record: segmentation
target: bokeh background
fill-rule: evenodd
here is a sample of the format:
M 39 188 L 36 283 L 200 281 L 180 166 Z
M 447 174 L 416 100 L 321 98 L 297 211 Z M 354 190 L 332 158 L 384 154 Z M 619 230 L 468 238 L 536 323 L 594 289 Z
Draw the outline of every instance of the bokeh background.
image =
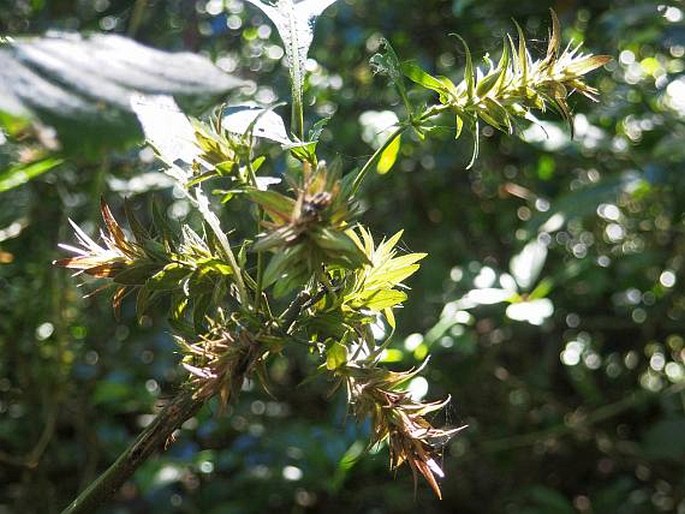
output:
M 470 427 L 444 447 L 444 501 L 437 501 L 423 482 L 415 489 L 408 469 L 388 474 L 386 450 L 364 452 L 369 428 L 348 418 L 344 400 L 323 381 L 302 383 L 315 366 L 305 355 L 288 354 L 273 361 L 271 395 L 249 385 L 224 416 L 212 404 L 184 425 L 172 447 L 147 463 L 99 513 L 425 513 L 608 514 L 685 513 L 685 60 L 685 3 L 679 0 L 559 0 L 554 2 L 486 0 L 340 0 L 320 17 L 308 67 L 308 121 L 333 116 L 323 135 L 322 154 L 352 169 L 372 153 L 373 124 L 390 110 L 402 114 L 396 94 L 367 64 L 385 36 L 403 59 L 413 59 L 432 72 L 459 79 L 465 54 L 451 32 L 465 37 L 475 55 L 498 55 L 503 35 L 514 31 L 513 17 L 526 29 L 532 50 L 544 53 L 551 6 L 562 20 L 565 40 L 584 41 L 586 51 L 612 55 L 615 59 L 589 79 L 602 93 L 598 105 L 574 95 L 575 136 L 552 116 L 512 137 L 485 129 L 480 159 L 467 171 L 472 142 L 465 136 L 455 142 L 449 125 L 422 144 L 406 137 L 393 172 L 370 179 L 365 190 L 363 220 L 380 236 L 404 228 L 403 246 L 431 254 L 411 281 L 411 300 L 398 315 L 398 333 L 385 361 L 396 369 L 417 366 L 430 352 L 432 360 L 415 389 L 431 400 L 452 395 L 452 404 L 437 422 Z M 143 207 L 153 194 L 172 218 L 183 219 L 189 210 L 160 179 L 150 149 L 134 149 L 74 159 L 33 181 L 0 195 L 0 514 L 57 513 L 120 453 L 185 378 L 161 313 L 136 322 L 132 305 L 125 304 L 120 319 L 114 317 L 105 295 L 82 299 L 86 287 L 49 264 L 59 255 L 58 242 L 71 242 L 67 217 L 96 232 L 100 195 L 118 210 L 124 197 Z M 0 35 L 39 34 L 52 29 L 121 33 L 158 48 L 201 52 L 227 71 L 256 82 L 255 99 L 266 104 L 289 98 L 277 32 L 259 11 L 239 0 L 3 0 L 0 4 Z M 0 170 L 16 159 L 16 148 L 0 144 Z M 518 303 L 495 302 L 501 289 L 519 293 Z

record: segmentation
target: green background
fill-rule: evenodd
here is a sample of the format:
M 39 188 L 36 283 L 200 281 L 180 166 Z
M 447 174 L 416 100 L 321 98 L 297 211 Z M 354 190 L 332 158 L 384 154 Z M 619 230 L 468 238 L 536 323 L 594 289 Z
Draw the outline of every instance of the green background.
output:
M 404 228 L 403 246 L 430 254 L 411 281 L 410 301 L 398 314 L 398 332 L 387 366 L 405 369 L 433 354 L 426 372 L 430 400 L 452 395 L 451 405 L 436 423 L 470 426 L 444 448 L 444 501 L 437 501 L 423 482 L 415 489 L 408 469 L 388 473 L 386 450 L 362 454 L 370 427 L 347 418 L 345 401 L 323 381 L 301 383 L 316 367 L 306 355 L 292 351 L 272 362 L 270 393 L 249 386 L 225 415 L 212 404 L 185 425 L 167 452 L 147 462 L 100 513 L 449 513 L 685 513 L 684 319 L 685 164 L 685 4 L 681 1 L 575 1 L 425 0 L 339 1 L 318 20 L 307 93 L 307 123 L 333 114 L 319 149 L 326 159 L 340 158 L 350 171 L 374 151 L 360 137 L 359 115 L 365 111 L 401 110 L 395 92 L 367 65 L 382 36 L 389 39 L 402 59 L 413 59 L 430 71 L 459 79 L 465 54 L 451 32 L 466 38 L 474 55 L 498 55 L 503 34 L 514 32 L 513 17 L 526 29 L 532 50 L 544 54 L 551 6 L 561 18 L 565 40 L 584 41 L 584 50 L 615 57 L 588 79 L 602 92 L 598 105 L 574 94 L 570 102 L 578 117 L 573 141 L 562 124 L 539 141 L 485 131 L 477 164 L 467 172 L 472 143 L 467 135 L 455 142 L 449 122 L 424 143 L 406 137 L 393 172 L 365 184 L 363 221 L 380 237 Z M 49 263 L 61 255 L 57 243 L 73 241 L 67 217 L 95 233 L 101 194 L 120 215 L 124 196 L 143 209 L 153 194 L 174 218 L 183 219 L 186 207 L 159 178 L 149 150 L 136 149 L 73 158 L 58 168 L 0 197 L 0 514 L 50 513 L 59 511 L 125 448 L 163 399 L 172 396 L 184 377 L 161 312 L 136 323 L 133 305 L 125 303 L 119 320 L 114 317 L 105 295 L 81 298 L 90 289 Z M 266 102 L 288 99 L 287 73 L 281 65 L 276 32 L 261 13 L 239 1 L 48 1 L 6 0 L 0 3 L 0 35 L 39 34 L 51 29 L 123 33 L 158 48 L 202 52 L 227 71 L 258 83 L 256 98 Z M 555 312 L 539 326 L 508 318 L 505 304 L 479 306 L 454 315 L 456 302 L 471 290 L 508 271 L 510 259 L 535 238 L 548 244 L 549 253 L 536 284 L 545 283 Z M 17 145 L 0 144 L 0 170 L 23 158 Z M 227 212 L 225 220 L 240 219 L 241 212 Z M 416 102 L 432 100 L 416 92 Z

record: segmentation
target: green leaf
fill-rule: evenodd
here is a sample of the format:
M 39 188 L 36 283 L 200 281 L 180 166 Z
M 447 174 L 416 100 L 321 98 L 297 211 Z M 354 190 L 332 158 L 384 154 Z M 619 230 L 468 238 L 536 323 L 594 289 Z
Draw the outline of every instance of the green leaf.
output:
M 509 113 L 495 98 L 488 97 L 482 100 L 485 107 L 481 109 L 479 109 L 478 114 L 486 123 L 503 132 L 511 132 L 513 129 Z
M 193 324 L 196 331 L 200 333 L 205 322 L 206 321 L 207 313 L 212 303 L 212 294 L 203 294 L 197 296 L 194 298 L 193 313 Z
M 551 277 L 547 277 L 542 279 L 538 284 L 531 292 L 528 296 L 528 300 L 532 301 L 538 299 L 546 298 L 554 287 L 554 281 Z
M 19 186 L 49 171 L 63 163 L 62 159 L 52 157 L 49 157 L 26 164 L 17 164 L 4 171 L 0 172 L 0 193 L 4 192 Z
M 323 131 L 330 121 L 332 117 L 324 117 L 313 124 L 308 134 L 308 138 L 309 142 L 318 142 Z
M 499 81 L 501 77 L 503 70 L 495 70 L 484 77 L 479 81 L 476 87 L 476 95 L 481 98 L 487 95 L 494 87 Z
M 124 202 L 124 207 L 125 215 L 134 237 L 135 241 L 139 244 L 143 245 L 150 240 L 150 234 L 143 226 L 134 212 L 130 201 L 126 200 Z
M 94 34 L 88 36 L 66 33 L 56 33 L 44 37 L 20 39 L 11 42 L 0 49 L 0 110 L 11 115 L 36 119 L 55 128 L 63 148 L 69 152 L 94 154 L 98 149 L 123 146 L 142 139 L 142 131 L 130 104 L 132 96 L 137 93 L 152 95 L 171 95 L 186 109 L 200 111 L 231 90 L 241 86 L 244 82 L 221 71 L 205 58 L 188 53 L 169 53 L 143 46 L 129 39 L 115 35 Z
M 359 299 L 353 303 L 360 307 L 380 312 L 403 303 L 407 298 L 407 294 L 402 291 L 391 289 L 393 290 L 379 290 L 374 292 Z
M 381 284 L 386 287 L 390 286 L 394 287 L 402 283 L 402 281 L 415 273 L 420 268 L 420 264 L 414 264 L 410 265 L 407 265 L 397 269 L 392 269 L 386 272 L 374 274 L 372 278 L 366 282 L 366 288 L 370 288 L 375 285 Z M 426 254 L 414 254 L 411 256 L 419 255 L 421 259 Z
M 417 65 L 411 62 L 407 62 L 402 64 L 401 68 L 403 73 L 412 81 L 428 89 L 439 93 L 441 97 L 441 101 L 447 100 L 449 96 L 453 94 L 456 89 L 452 82 L 445 78 L 439 79 L 429 74 Z
M 455 134 L 455 140 L 459 138 L 463 130 L 464 122 L 462 117 L 456 114 L 455 119 L 455 123 L 456 127 Z
M 159 269 L 159 265 L 155 264 L 138 264 L 130 267 L 116 274 L 113 278 L 114 282 L 123 285 L 143 285 L 153 274 L 157 273 Z
M 386 308 L 383 312 L 385 316 L 387 322 L 390 327 L 393 331 L 396 329 L 396 322 L 394 314 L 392 308 Z
M 346 347 L 342 344 L 338 342 L 334 342 L 326 351 L 326 368 L 331 371 L 336 369 L 343 365 L 347 362 L 347 351 Z
M 384 150 L 380 155 L 377 166 L 377 172 L 382 175 L 388 173 L 395 163 L 401 147 L 401 135 L 397 135 Z
M 374 73 L 380 74 L 388 76 L 393 83 L 397 83 L 399 87 L 403 87 L 401 64 L 395 50 L 387 39 L 383 38 L 379 43 L 384 53 L 375 53 L 370 59 L 370 64 Z
M 531 60 L 530 55 L 528 51 L 524 32 L 521 26 L 514 20 L 518 34 L 519 41 L 518 50 L 518 67 L 521 77 L 522 84 L 527 84 L 528 78 L 529 65 Z
M 233 270 L 230 265 L 218 259 L 214 258 L 205 258 L 197 261 L 196 264 L 204 273 L 211 272 L 215 273 L 221 276 L 228 276 L 233 275 Z
M 500 93 L 507 85 L 507 78 L 509 74 L 511 59 L 511 47 L 504 38 L 502 46 L 502 54 L 498 63 L 497 68 L 500 72 L 499 82 L 496 85 L 496 93 Z
M 479 154 L 480 144 L 480 126 L 477 118 L 472 122 L 473 144 L 473 150 L 472 155 L 470 161 L 465 169 L 470 169 L 474 165 L 477 158 Z
M 154 228 L 158 232 L 166 250 L 169 252 L 173 249 L 174 245 L 176 231 L 174 226 L 172 226 L 169 220 L 162 211 L 160 206 L 157 202 L 153 201 L 151 203 L 151 210 Z
M 267 287 L 282 278 L 287 266 L 293 250 L 290 248 L 287 249 L 272 256 L 264 272 L 263 281 L 263 286 Z
M 265 191 L 253 189 L 246 193 L 251 200 L 264 208 L 268 215 L 277 223 L 285 223 L 289 221 L 296 204 L 294 199 L 285 196 L 275 191 Z
M 466 91 L 467 97 L 471 102 L 474 98 L 475 87 L 476 79 L 472 56 L 469 48 L 465 40 L 459 34 L 453 34 L 463 43 L 466 59 L 464 73 L 464 81 L 466 85 Z
M 189 275 L 189 269 L 177 263 L 170 263 L 150 278 L 147 285 L 153 290 L 158 291 L 168 291 L 180 288 L 182 280 L 183 280 Z
M 141 320 L 143 316 L 146 312 L 151 304 L 154 300 L 159 294 L 158 292 L 154 291 L 146 284 L 141 287 L 138 291 L 136 299 L 136 315 L 138 320 Z

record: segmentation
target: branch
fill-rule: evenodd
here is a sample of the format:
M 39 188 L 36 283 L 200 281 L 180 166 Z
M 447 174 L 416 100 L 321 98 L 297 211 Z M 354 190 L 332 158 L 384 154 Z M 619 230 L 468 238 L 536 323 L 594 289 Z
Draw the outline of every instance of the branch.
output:
M 165 406 L 150 425 L 145 428 L 138 437 L 119 457 L 112 465 L 80 494 L 68 507 L 63 510 L 62 514 L 85 514 L 95 512 L 96 508 L 118 490 L 150 456 L 159 449 L 164 448 L 172 435 L 184 422 L 195 414 L 206 401 L 206 397 L 196 395 L 190 390 L 183 390 Z

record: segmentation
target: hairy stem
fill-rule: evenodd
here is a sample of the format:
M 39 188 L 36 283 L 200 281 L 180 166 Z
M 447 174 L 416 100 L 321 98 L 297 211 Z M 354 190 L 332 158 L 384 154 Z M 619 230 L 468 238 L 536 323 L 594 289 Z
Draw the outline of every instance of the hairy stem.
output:
M 114 463 L 79 495 L 68 507 L 63 510 L 61 514 L 85 514 L 95 512 L 96 508 L 114 494 L 154 452 L 165 447 L 170 437 L 184 422 L 195 414 L 206 401 L 206 397 L 199 397 L 190 390 L 184 390 L 171 400 L 157 416 L 153 422 L 145 428 L 138 437 L 119 457 Z
M 293 87 L 292 95 L 291 128 L 292 133 L 300 140 L 304 142 L 304 114 L 302 93 L 301 90 L 297 90 Z

